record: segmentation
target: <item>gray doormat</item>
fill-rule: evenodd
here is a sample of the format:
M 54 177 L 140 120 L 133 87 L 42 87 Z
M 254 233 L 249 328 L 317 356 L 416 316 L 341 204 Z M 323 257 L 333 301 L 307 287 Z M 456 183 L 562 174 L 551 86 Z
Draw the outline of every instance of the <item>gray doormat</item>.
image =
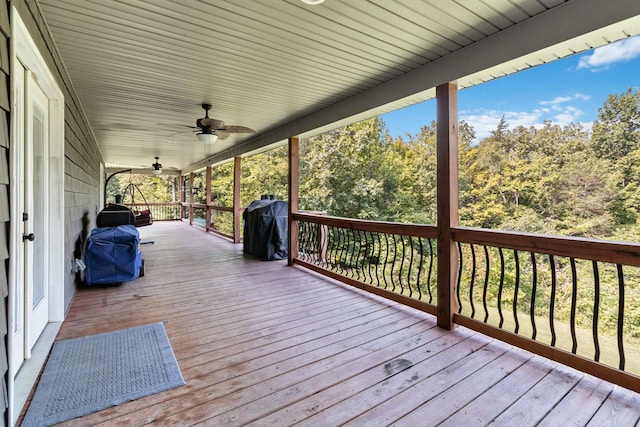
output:
M 22 425 L 27 426 L 48 426 L 98 411 L 133 400 L 183 385 L 184 381 L 162 323 L 153 324 L 80 338 L 56 341 Z

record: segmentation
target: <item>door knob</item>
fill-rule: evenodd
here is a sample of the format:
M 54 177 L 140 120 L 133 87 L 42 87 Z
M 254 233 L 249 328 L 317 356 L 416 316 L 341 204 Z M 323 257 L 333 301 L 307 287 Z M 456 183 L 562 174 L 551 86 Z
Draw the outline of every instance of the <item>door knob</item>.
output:
M 36 236 L 32 233 L 26 234 L 28 235 L 23 234 L 22 239 L 23 237 L 23 241 L 27 240 L 31 241 L 34 241 L 35 237 Z

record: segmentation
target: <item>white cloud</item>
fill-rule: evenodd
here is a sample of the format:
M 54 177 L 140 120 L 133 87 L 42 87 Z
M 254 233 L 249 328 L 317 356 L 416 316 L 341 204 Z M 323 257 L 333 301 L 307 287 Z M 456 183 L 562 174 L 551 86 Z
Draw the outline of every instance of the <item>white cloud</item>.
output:
M 573 122 L 578 122 L 580 117 L 585 113 L 576 107 L 568 106 L 558 114 L 553 117 L 554 118 L 553 122 L 562 125 L 567 125 Z
M 590 99 L 590 96 L 579 93 L 568 96 L 561 97 L 557 97 L 552 100 L 541 101 L 539 104 L 542 105 L 549 105 L 556 106 L 560 104 L 576 100 L 586 101 Z
M 541 127 L 542 125 L 541 115 L 539 111 L 527 112 L 506 111 L 494 110 L 485 110 L 472 113 L 460 112 L 460 118 L 470 124 L 474 129 L 476 136 L 476 141 L 480 141 L 489 136 L 491 132 L 495 130 L 503 116 L 510 130 L 520 125 L 528 127 L 528 126 Z
M 537 108 L 529 112 L 521 111 L 485 110 L 475 111 L 460 111 L 460 118 L 470 124 L 473 128 L 476 134 L 476 141 L 480 141 L 489 136 L 497 127 L 503 116 L 510 130 L 520 126 L 542 128 L 546 119 L 555 124 L 562 126 L 568 125 L 573 122 L 579 122 L 580 117 L 584 116 L 584 111 L 572 105 L 559 105 L 556 103 L 551 109 L 547 108 Z
M 618 62 L 628 61 L 640 56 L 640 37 L 635 37 L 629 38 L 607 45 L 595 49 L 591 55 L 582 56 L 579 61 L 578 69 L 585 68 L 594 71 L 598 71 Z

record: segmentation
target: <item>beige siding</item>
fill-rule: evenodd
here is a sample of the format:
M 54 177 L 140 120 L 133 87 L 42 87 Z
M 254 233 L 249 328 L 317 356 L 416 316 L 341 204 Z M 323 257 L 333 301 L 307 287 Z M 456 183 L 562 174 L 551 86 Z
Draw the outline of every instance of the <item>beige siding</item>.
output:
M 102 157 L 92 132 L 85 118 L 85 114 L 67 73 L 62 64 L 61 58 L 49 33 L 36 2 L 20 0 L 14 2 L 38 48 L 58 82 L 65 99 L 65 201 L 65 311 L 69 306 L 80 280 L 72 271 L 72 260 L 79 254 L 83 244 L 83 239 L 95 224 L 96 215 L 100 208 L 99 203 L 100 188 L 99 167 Z
M 8 278 L 7 264 L 9 256 L 8 247 L 8 233 L 10 225 L 9 204 L 9 169 L 8 165 L 9 147 L 9 133 L 8 120 L 10 112 L 9 87 L 9 39 L 10 33 L 8 7 L 7 1 L 0 0 L 0 374 L 2 378 L 0 390 L 0 401 L 1 425 L 5 425 L 6 409 L 8 405 L 7 380 L 8 365 L 7 358 L 6 338 L 8 321 L 7 312 Z

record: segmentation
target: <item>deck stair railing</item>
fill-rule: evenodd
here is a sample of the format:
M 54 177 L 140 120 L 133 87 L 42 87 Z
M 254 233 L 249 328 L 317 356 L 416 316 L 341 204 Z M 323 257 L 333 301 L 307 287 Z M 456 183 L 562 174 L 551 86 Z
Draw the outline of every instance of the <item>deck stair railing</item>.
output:
M 455 296 L 458 308 L 454 322 L 621 385 L 640 392 L 640 339 L 637 335 L 639 319 L 631 317 L 629 306 L 640 304 L 640 245 L 576 238 L 454 227 L 452 233 L 457 249 L 457 274 L 455 278 Z M 433 314 L 437 314 L 437 254 L 435 226 L 357 220 L 294 212 L 293 217 L 298 228 L 297 253 L 293 262 L 333 278 Z

